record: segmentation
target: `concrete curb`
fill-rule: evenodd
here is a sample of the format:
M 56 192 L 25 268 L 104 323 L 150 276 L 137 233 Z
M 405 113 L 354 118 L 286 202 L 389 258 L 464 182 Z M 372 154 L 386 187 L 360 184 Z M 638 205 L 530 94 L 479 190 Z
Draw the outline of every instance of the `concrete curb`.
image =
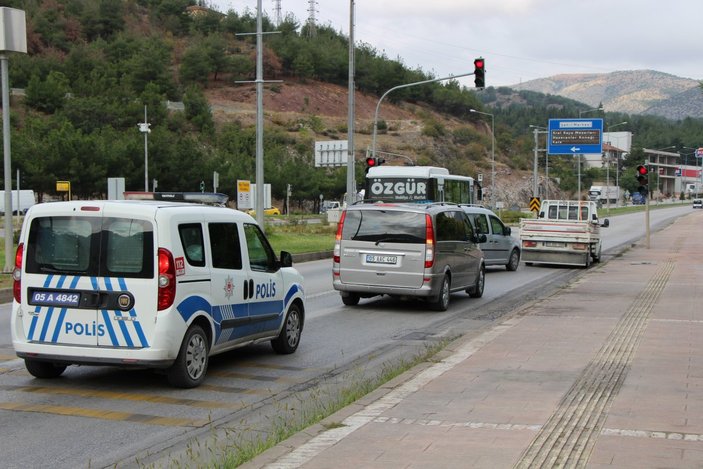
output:
M 315 260 L 327 259 L 333 257 L 333 251 L 322 251 L 320 252 L 316 252 L 296 254 L 292 255 L 294 263 L 303 262 L 307 262 Z

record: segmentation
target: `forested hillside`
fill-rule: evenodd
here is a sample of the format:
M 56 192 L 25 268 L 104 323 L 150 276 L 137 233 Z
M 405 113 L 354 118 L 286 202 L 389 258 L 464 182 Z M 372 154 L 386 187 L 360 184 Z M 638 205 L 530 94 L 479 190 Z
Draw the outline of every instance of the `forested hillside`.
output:
M 254 180 L 255 131 L 253 124 L 254 85 L 238 83 L 255 79 L 255 37 L 236 35 L 255 31 L 256 19 L 252 11 L 222 13 L 199 7 L 191 0 L 5 0 L 1 4 L 26 11 L 29 54 L 11 54 L 9 64 L 11 88 L 24 89 L 24 96 L 12 98 L 12 168 L 21 170 L 21 187 L 54 196 L 56 180 L 70 180 L 75 198 L 104 197 L 107 177 L 126 177 L 128 190 L 144 190 L 144 137 L 138 127 L 147 109 L 149 177 L 158 180 L 158 190 L 197 190 L 201 180 L 209 187 L 213 171 L 220 173 L 220 189 L 234 197 L 236 179 Z M 274 198 L 282 198 L 287 184 L 292 184 L 296 201 L 339 198 L 345 190 L 345 170 L 313 168 L 314 141 L 346 138 L 348 40 L 329 26 L 316 26 L 314 35 L 292 16 L 276 27 L 265 18 L 264 31 L 280 30 L 280 34 L 265 35 L 264 78 L 283 82 L 266 84 L 264 149 L 266 181 L 272 184 Z M 469 111 L 473 109 L 495 114 L 497 166 L 503 175 L 532 170 L 532 125 L 546 125 L 548 118 L 574 117 L 589 106 L 559 97 L 504 89 L 475 90 L 451 81 L 402 89 L 388 96 L 379 125 L 379 149 L 408 155 L 415 163 L 445 166 L 460 174 L 488 173 L 491 166 L 490 118 Z M 407 68 L 400 59 L 391 60 L 368 44 L 358 44 L 355 59 L 358 105 L 356 109 L 357 161 L 361 161 L 370 138 L 373 108 L 380 95 L 396 85 L 432 79 L 432 74 Z M 639 144 L 656 148 L 678 143 L 688 146 L 700 145 L 701 120 L 668 121 L 660 118 L 606 114 L 607 122 L 629 121 Z M 183 102 L 183 111 L 169 109 L 168 102 Z M 357 181 L 363 180 L 363 164 L 358 164 Z

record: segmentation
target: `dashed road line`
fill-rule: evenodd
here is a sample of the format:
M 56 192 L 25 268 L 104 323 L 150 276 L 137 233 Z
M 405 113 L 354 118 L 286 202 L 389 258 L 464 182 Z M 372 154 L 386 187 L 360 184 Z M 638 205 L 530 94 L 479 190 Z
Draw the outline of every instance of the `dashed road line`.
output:
M 133 422 L 162 426 L 185 427 L 194 427 L 198 428 L 206 426 L 210 423 L 210 419 L 194 419 L 167 417 L 152 415 L 107 410 L 103 409 L 92 409 L 76 407 L 36 404 L 30 404 L 6 402 L 0 402 L 0 409 L 9 411 L 32 412 L 68 416 L 75 416 L 91 418 L 103 420 Z

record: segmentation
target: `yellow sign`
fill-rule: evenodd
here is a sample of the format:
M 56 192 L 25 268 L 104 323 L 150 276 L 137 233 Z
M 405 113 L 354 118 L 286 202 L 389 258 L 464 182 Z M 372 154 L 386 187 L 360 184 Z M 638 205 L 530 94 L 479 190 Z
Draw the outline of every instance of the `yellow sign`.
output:
M 541 201 L 539 197 L 533 197 L 530 199 L 529 206 L 530 210 L 536 212 L 540 210 L 541 205 Z
M 70 181 L 56 181 L 56 191 L 59 192 L 70 192 Z
M 237 181 L 238 185 L 238 192 L 243 193 L 241 192 L 246 192 L 246 193 L 250 192 L 250 181 L 246 180 L 239 180 Z

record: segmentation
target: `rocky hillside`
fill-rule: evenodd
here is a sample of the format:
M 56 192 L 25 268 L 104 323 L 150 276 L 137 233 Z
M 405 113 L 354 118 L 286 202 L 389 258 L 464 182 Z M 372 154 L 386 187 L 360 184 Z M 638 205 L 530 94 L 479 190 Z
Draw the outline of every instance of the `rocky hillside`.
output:
M 703 117 L 703 92 L 698 81 L 650 70 L 637 70 L 633 71 L 621 71 L 605 74 L 568 74 L 533 80 L 512 86 L 515 90 L 527 90 L 566 97 L 588 104 L 595 107 L 602 103 L 606 111 L 633 114 L 651 114 L 674 119 L 681 119 L 687 117 Z

